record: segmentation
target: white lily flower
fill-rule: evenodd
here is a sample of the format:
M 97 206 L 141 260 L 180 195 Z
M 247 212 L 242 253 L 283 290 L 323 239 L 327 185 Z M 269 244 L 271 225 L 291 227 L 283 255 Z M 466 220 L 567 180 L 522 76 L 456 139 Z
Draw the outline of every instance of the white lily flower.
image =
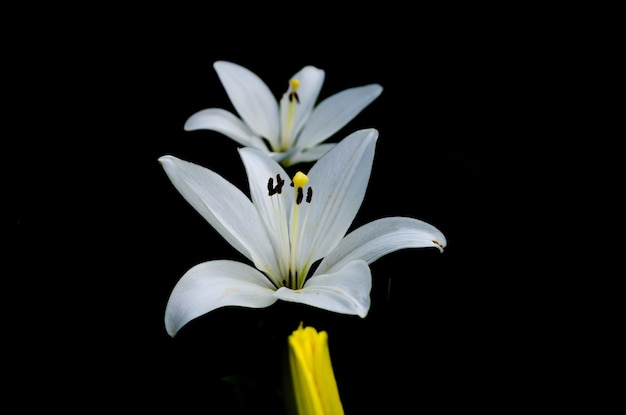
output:
M 382 93 L 382 86 L 373 84 L 346 89 L 327 98 L 315 105 L 325 77 L 325 72 L 313 66 L 305 66 L 290 79 L 288 89 L 278 102 L 267 85 L 253 72 L 237 64 L 225 61 L 216 61 L 214 67 L 222 84 L 239 117 L 224 109 L 210 108 L 199 111 L 189 117 L 183 127 L 187 131 L 204 129 L 216 131 L 227 136 L 242 146 L 256 148 L 267 153 L 274 159 L 286 167 L 301 162 L 315 161 L 336 144 L 323 143 L 351 120 Z
M 167 175 L 180 193 L 225 239 L 255 266 L 233 260 L 213 260 L 196 265 L 186 272 L 173 288 L 165 312 L 166 331 L 173 337 L 181 327 L 197 317 L 224 306 L 267 307 L 279 300 L 301 303 L 339 313 L 366 316 L 370 308 L 371 274 L 369 264 L 386 254 L 404 248 L 436 247 L 442 251 L 446 244 L 445 236 L 432 225 L 410 217 L 392 217 L 377 219 L 346 234 L 362 203 L 370 177 L 378 131 L 374 129 L 365 129 L 353 133 L 341 141 L 313 165 L 307 175 L 298 171 L 290 182 L 282 166 L 263 152 L 253 148 L 240 148 L 239 152 L 247 173 L 251 198 L 215 172 L 167 154 L 159 159 Z

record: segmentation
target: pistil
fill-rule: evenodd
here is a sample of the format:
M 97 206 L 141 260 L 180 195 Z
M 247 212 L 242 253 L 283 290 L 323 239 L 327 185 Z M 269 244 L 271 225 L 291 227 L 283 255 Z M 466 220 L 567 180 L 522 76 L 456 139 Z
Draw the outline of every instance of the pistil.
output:
M 299 245 L 298 236 L 299 234 L 298 219 L 300 211 L 300 207 L 303 199 L 304 191 L 304 187 L 308 182 L 308 177 L 303 173 L 299 171 L 294 176 L 291 184 L 294 188 L 296 197 L 296 203 L 294 207 L 292 218 L 291 235 L 290 270 L 290 277 L 294 277 L 290 282 L 290 286 L 295 289 L 299 289 L 299 278 L 303 276 L 298 274 L 298 265 L 296 261 L 297 255 L 297 248 Z M 299 270 L 302 272 L 305 270 Z
M 281 151 L 288 151 L 291 147 L 293 143 L 293 139 L 292 135 L 294 120 L 296 104 L 299 104 L 299 98 L 297 92 L 297 90 L 300 85 L 300 81 L 296 79 L 290 80 L 290 85 L 288 99 L 289 103 L 287 119 L 284 130 L 281 135 Z

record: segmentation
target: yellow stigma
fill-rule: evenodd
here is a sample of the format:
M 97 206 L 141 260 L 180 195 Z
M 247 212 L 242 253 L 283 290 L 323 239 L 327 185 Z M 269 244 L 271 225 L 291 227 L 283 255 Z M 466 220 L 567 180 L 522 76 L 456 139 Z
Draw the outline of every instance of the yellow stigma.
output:
M 298 171 L 293 178 L 293 182 L 295 187 L 297 188 L 299 187 L 303 188 L 308 182 L 308 177 L 303 173 L 299 171 Z
M 290 82 L 291 88 L 295 91 L 299 87 L 300 83 L 300 81 L 296 79 L 291 79 Z

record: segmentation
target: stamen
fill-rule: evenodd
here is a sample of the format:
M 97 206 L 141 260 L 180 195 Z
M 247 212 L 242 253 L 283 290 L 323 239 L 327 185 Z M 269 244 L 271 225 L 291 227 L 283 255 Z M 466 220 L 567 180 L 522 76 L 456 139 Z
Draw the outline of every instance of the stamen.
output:
M 276 177 L 277 183 L 275 190 L 276 193 L 280 194 L 282 190 L 282 188 L 285 182 L 280 176 L 278 173 Z
M 307 194 L 306 201 L 308 203 L 310 203 L 312 199 L 312 189 L 310 186 L 307 190 Z
M 297 191 L 296 204 L 298 204 L 298 205 L 302 202 L 303 198 L 303 191 L 302 187 L 297 187 Z
M 268 195 L 271 196 L 277 193 L 280 194 L 282 190 L 282 188 L 285 182 L 280 176 L 280 174 L 276 174 L 276 179 L 277 183 L 275 187 L 273 184 L 273 178 L 271 177 L 269 178 L 267 188 L 268 186 Z

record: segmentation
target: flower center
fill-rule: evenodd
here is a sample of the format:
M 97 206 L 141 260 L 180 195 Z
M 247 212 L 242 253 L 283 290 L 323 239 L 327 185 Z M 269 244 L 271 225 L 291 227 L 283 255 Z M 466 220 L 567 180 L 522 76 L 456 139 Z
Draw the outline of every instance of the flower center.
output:
M 307 187 L 309 178 L 303 173 L 298 171 L 294 176 L 290 185 L 294 190 L 294 202 L 291 215 L 291 223 L 286 232 L 283 245 L 286 250 L 281 254 L 283 267 L 281 266 L 283 286 L 293 289 L 301 289 L 311 264 L 309 260 L 301 250 L 303 237 L 308 215 L 308 209 L 305 209 L 304 218 L 300 221 L 301 208 L 304 204 L 308 204 L 312 202 L 313 190 L 311 186 Z M 271 176 L 268 181 L 268 196 L 281 195 L 285 181 L 278 175 L 276 175 L 276 184 Z M 277 217 L 282 218 L 286 217 L 283 205 L 280 202 L 277 208 L 280 213 Z

